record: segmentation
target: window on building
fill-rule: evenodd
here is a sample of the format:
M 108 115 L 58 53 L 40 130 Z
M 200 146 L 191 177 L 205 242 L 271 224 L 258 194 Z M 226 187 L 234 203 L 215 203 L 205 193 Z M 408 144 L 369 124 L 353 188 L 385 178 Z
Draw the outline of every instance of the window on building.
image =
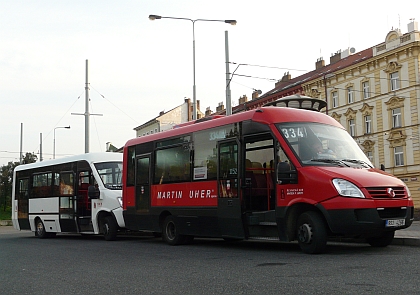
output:
M 332 92 L 332 107 L 334 108 L 338 107 L 338 95 L 337 91 L 333 91 L 335 92 Z
M 392 127 L 395 128 L 401 127 L 402 125 L 401 108 L 396 108 L 392 110 Z
M 347 90 L 348 103 L 353 103 L 354 101 L 354 92 L 353 87 L 348 87 Z
M 394 152 L 395 166 L 403 166 L 404 164 L 404 160 L 403 147 L 401 146 L 394 148 Z
M 158 129 L 156 127 L 154 131 L 156 133 L 158 133 Z
M 348 122 L 348 127 L 349 133 L 351 136 L 355 136 L 355 120 L 353 119 L 349 119 Z
M 370 93 L 369 82 L 364 82 L 362 83 L 363 93 L 363 98 L 366 99 L 370 97 Z
M 367 115 L 363 118 L 365 118 L 365 134 L 369 134 L 372 133 L 372 128 L 371 115 Z
M 390 79 L 391 87 L 391 91 L 398 90 L 400 88 L 399 73 L 397 72 L 392 72 L 394 73 L 390 73 Z

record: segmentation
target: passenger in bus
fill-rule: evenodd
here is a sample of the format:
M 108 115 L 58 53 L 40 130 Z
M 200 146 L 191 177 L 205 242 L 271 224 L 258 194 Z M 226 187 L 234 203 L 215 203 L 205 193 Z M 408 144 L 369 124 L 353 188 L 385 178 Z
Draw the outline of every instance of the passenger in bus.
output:
M 71 185 L 66 184 L 64 180 L 62 179 L 61 178 L 60 185 L 60 195 L 69 195 L 73 194 L 73 186 Z

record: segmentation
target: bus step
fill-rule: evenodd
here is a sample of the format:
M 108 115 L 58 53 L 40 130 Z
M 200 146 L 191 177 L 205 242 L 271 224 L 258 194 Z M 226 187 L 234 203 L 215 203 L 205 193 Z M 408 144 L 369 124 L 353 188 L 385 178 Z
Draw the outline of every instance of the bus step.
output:
M 279 237 L 266 237 L 253 236 L 249 237 L 249 240 L 260 240 L 275 241 L 279 241 Z

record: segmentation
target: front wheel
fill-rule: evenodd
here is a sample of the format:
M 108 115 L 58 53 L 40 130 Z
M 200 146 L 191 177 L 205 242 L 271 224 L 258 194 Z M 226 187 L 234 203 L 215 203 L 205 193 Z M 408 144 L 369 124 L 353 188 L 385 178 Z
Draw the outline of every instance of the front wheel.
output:
M 115 220 L 112 216 L 106 216 L 103 221 L 102 226 L 102 232 L 106 241 L 112 241 L 116 240 L 117 236 L 118 225 L 117 224 Z
M 394 237 L 395 231 L 390 231 L 388 232 L 384 232 L 381 236 L 377 237 L 370 237 L 366 239 L 369 244 L 374 247 L 385 247 L 392 243 Z
M 325 250 L 328 236 L 327 231 L 326 225 L 321 215 L 317 212 L 309 211 L 305 212 L 299 216 L 297 224 L 297 232 L 298 242 L 301 249 L 304 253 L 310 254 L 314 254 L 321 253 Z
M 176 223 L 175 218 L 171 215 L 170 215 L 165 218 L 163 226 L 162 237 L 163 241 L 164 241 L 170 245 L 174 246 L 175 245 L 183 244 L 186 240 L 186 236 L 179 234 L 178 227 Z

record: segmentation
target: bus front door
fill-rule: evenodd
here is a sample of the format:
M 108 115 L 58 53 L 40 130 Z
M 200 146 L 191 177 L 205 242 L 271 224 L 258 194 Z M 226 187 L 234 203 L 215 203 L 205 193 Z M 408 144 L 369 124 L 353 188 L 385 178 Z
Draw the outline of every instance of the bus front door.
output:
M 239 146 L 237 140 L 229 140 L 227 141 L 219 142 L 218 149 L 218 220 L 219 227 L 222 237 L 244 239 L 244 231 L 242 217 L 240 192 L 238 168 L 239 152 L 238 153 Z

